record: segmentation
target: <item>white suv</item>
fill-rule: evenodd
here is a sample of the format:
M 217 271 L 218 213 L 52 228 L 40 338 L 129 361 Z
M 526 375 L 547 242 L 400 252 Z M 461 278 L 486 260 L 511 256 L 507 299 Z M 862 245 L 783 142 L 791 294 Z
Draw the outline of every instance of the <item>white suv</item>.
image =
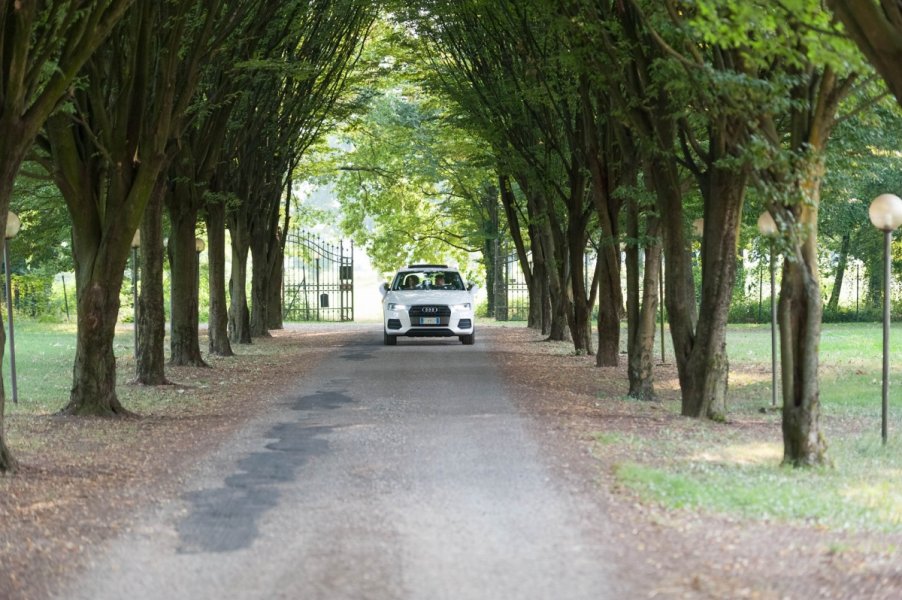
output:
M 473 284 L 468 284 L 457 270 L 446 265 L 426 264 L 415 264 L 399 270 L 390 284 L 383 283 L 380 288 L 383 298 L 384 330 L 384 345 L 396 345 L 398 336 L 420 337 L 457 336 L 464 345 L 473 345 L 475 338 L 474 299 L 478 288 Z

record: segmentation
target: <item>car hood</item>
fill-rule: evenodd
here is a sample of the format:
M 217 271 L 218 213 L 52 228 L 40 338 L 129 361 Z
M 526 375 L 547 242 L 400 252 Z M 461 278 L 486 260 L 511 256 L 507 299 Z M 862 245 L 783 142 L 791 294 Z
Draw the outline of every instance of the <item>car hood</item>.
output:
M 469 302 L 473 304 L 473 297 L 469 291 L 461 290 L 410 290 L 406 291 L 392 291 L 387 294 L 385 298 L 385 302 L 391 302 L 409 305 L 435 304 L 460 304 Z

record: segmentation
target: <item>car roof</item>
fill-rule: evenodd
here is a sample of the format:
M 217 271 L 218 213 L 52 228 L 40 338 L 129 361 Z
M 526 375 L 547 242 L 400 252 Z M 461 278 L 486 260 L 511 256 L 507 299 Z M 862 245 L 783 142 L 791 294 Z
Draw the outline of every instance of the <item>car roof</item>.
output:
M 408 267 L 399 269 L 399 272 L 413 272 L 430 271 L 453 272 L 460 272 L 455 268 L 451 268 L 444 265 L 409 265 Z

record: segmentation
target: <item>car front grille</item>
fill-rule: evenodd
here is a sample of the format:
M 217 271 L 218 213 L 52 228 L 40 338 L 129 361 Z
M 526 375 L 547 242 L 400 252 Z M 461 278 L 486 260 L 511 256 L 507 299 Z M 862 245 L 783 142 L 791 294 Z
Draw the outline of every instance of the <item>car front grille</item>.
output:
M 445 305 L 415 305 L 410 308 L 409 313 L 411 324 L 413 326 L 423 326 L 427 327 L 448 326 L 450 320 L 451 310 L 449 306 Z M 426 322 L 427 319 L 438 318 L 438 323 Z
M 451 315 L 451 310 L 449 306 L 445 305 L 416 305 L 411 307 L 409 313 L 411 317 L 447 317 Z

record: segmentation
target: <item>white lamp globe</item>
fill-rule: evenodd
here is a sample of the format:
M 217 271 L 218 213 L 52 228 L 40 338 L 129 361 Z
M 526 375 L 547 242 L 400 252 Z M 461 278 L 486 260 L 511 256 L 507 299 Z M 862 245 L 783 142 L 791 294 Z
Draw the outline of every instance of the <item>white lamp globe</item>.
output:
M 757 226 L 760 233 L 764 236 L 770 237 L 776 235 L 778 231 L 778 228 L 776 223 L 769 211 L 764 211 L 759 217 L 757 221 Z
M 5 234 L 5 239 L 11 239 L 15 237 L 19 231 L 21 226 L 21 222 L 19 218 L 15 213 L 10 211 L 8 214 L 6 227 Z
M 195 248 L 197 253 L 203 252 L 205 248 L 205 244 L 204 240 L 200 238 L 196 238 L 195 241 Z
M 896 230 L 902 223 L 902 199 L 895 195 L 886 193 L 878 196 L 871 202 L 869 209 L 869 217 L 872 223 L 876 228 L 886 232 Z

